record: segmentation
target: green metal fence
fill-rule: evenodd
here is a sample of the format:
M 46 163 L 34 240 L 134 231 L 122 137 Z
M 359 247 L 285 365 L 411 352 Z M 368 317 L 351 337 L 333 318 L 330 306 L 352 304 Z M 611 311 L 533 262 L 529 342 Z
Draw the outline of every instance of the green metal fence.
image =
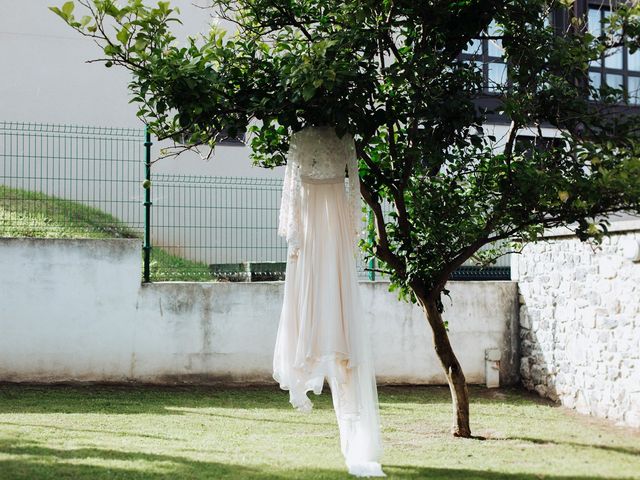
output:
M 142 155 L 143 129 L 107 128 L 12 122 L 0 122 L 0 235 L 38 237 L 136 237 L 143 233 L 143 213 L 140 207 L 141 194 L 140 181 L 143 170 Z
M 140 238 L 144 257 L 143 278 L 148 281 L 183 280 L 260 280 L 284 278 L 287 245 L 285 241 L 276 235 L 282 183 L 279 179 L 179 175 L 153 172 L 151 137 L 142 129 L 102 128 L 8 122 L 0 122 L 0 236 L 112 238 L 118 237 Z M 497 268 L 481 269 L 468 266 L 455 273 L 457 279 L 485 279 L 508 278 L 508 259 L 504 259 Z M 375 266 L 366 264 L 361 257 L 358 266 L 360 278 L 375 278 L 367 269 Z
M 155 173 L 151 167 L 151 139 L 143 129 L 108 128 L 1 121 L 0 126 L 0 236 L 63 238 L 140 238 L 144 253 L 149 255 L 149 263 L 143 261 L 143 277 L 153 281 L 168 280 L 257 279 L 268 274 L 281 279 L 286 258 L 286 244 L 276 233 L 282 181 L 266 179 L 176 175 Z M 148 176 L 152 184 L 144 184 Z M 145 263 L 150 271 L 144 271 Z
M 151 197 L 153 205 L 151 234 L 154 244 L 151 256 L 152 279 L 182 279 L 197 280 L 211 278 L 234 280 L 256 278 L 256 274 L 275 279 L 282 277 L 286 258 L 286 242 L 276 234 L 281 193 L 282 179 L 231 177 L 191 176 L 168 174 L 154 174 L 151 183 Z

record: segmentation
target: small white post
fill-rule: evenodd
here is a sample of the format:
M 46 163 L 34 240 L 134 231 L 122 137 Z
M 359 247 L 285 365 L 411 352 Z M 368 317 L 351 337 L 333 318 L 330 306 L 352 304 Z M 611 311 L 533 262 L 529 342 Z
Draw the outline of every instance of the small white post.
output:
M 485 352 L 485 380 L 487 388 L 498 388 L 500 385 L 500 365 L 501 353 L 499 349 L 487 349 Z

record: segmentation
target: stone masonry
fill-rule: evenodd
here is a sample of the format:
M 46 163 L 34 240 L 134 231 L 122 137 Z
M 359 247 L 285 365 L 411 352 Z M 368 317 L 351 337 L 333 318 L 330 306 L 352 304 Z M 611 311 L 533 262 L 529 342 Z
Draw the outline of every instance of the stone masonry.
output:
M 618 232 L 605 239 L 599 247 L 583 243 L 573 236 L 556 237 L 528 245 L 514 263 L 514 272 L 519 284 L 521 355 L 521 378 L 525 387 L 583 413 L 610 419 L 621 425 L 640 427 L 640 264 L 624 256 L 624 248 L 634 241 L 640 241 L 640 230 Z

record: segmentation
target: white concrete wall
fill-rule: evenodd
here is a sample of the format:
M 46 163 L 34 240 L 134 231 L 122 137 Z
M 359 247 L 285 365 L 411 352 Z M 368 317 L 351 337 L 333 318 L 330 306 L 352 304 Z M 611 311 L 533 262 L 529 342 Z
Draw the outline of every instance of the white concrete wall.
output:
M 522 383 L 527 387 L 582 413 L 610 419 L 625 425 L 640 427 L 640 263 L 624 257 L 626 245 L 640 242 L 640 222 L 635 221 L 635 229 L 625 230 L 625 221 L 613 225 L 615 233 L 596 249 L 572 236 L 553 236 L 542 242 L 528 245 L 511 268 L 518 281 L 520 296 L 520 324 L 522 357 L 521 366 Z
M 284 287 L 281 282 L 252 283 L 176 283 L 140 284 L 140 246 L 137 240 L 68 240 L 0 239 L 0 381 L 139 381 L 164 383 L 232 381 L 270 382 L 272 354 Z M 470 383 L 484 383 L 485 349 L 499 348 L 502 352 L 502 380 L 513 383 L 517 367 L 517 318 L 516 285 L 512 282 L 450 282 L 452 304 L 445 298 L 445 317 L 449 322 L 452 342 Z M 444 383 L 426 322 L 417 308 L 397 301 L 385 283 L 360 283 L 364 306 L 364 320 L 371 324 L 378 376 L 381 382 Z

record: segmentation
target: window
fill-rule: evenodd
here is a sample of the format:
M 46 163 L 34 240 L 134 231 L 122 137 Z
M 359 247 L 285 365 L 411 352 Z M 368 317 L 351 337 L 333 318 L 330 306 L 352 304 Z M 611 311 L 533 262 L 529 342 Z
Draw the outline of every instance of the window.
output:
M 500 39 L 485 38 L 471 40 L 461 55 L 461 59 L 466 62 L 475 64 L 478 69 L 482 72 L 484 91 L 491 93 L 497 92 L 507 84 L 507 66 L 503 58 L 503 49 Z M 492 22 L 489 26 L 488 31 L 482 34 L 483 37 L 494 37 L 500 35 L 500 30 L 496 23 Z
M 517 134 L 514 151 L 517 153 L 529 157 L 535 152 L 543 152 L 548 150 L 561 148 L 566 149 L 566 143 L 564 139 L 560 137 L 545 137 L 535 136 L 531 134 Z
M 589 66 L 589 80 L 591 85 L 597 89 L 607 86 L 620 89 L 625 93 L 625 102 L 632 105 L 640 105 L 640 50 L 631 53 L 627 47 L 623 46 L 614 51 L 609 51 L 599 59 L 593 61 Z M 500 27 L 493 21 L 479 39 L 472 39 L 461 54 L 460 59 L 465 62 L 475 65 L 482 74 L 484 92 L 489 93 L 497 93 L 508 84 L 508 66 L 503 57 L 504 52 L 501 41 L 498 37 L 501 33 Z M 599 0 L 581 0 L 579 4 L 579 12 L 587 17 L 587 26 L 590 33 L 597 37 L 601 35 L 603 30 L 603 23 L 607 17 L 611 16 L 610 2 L 594 3 Z M 557 12 L 550 12 L 549 16 L 545 18 L 545 25 L 565 29 L 567 20 Z
M 592 61 L 589 67 L 589 77 L 591 85 L 596 88 L 600 88 L 605 85 L 614 88 L 621 88 L 625 93 L 628 104 L 640 105 L 640 50 L 633 53 L 625 46 L 613 51 L 608 51 L 602 58 Z M 601 35 L 603 23 L 611 14 L 611 10 L 607 6 L 597 5 L 589 5 L 587 17 L 587 26 L 590 33 L 597 37 Z

